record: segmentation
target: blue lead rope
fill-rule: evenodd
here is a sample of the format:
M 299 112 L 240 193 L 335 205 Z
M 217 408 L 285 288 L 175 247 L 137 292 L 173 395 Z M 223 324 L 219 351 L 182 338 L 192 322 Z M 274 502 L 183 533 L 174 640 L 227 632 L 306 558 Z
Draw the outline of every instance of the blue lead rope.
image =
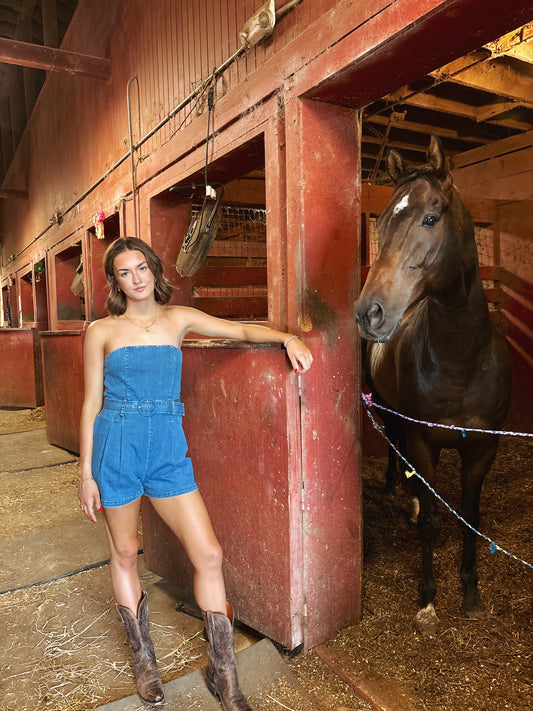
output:
M 462 523 L 473 532 L 485 540 L 489 543 L 489 549 L 491 553 L 500 552 L 530 568 L 533 569 L 533 565 L 512 553 L 504 549 L 486 535 L 477 530 L 447 503 L 435 490 L 415 469 L 385 434 L 384 427 L 377 423 L 370 410 L 370 405 L 413 422 L 430 426 L 431 427 L 440 427 L 462 431 L 463 437 L 466 437 L 466 432 L 486 432 L 490 434 L 522 436 L 525 437 L 533 437 L 532 433 L 520 433 L 496 431 L 488 431 L 480 429 L 470 428 L 464 428 L 451 425 L 442 425 L 420 421 L 403 415 L 387 408 L 373 403 L 371 395 L 363 393 L 362 398 L 365 409 L 374 427 L 384 438 L 400 458 L 407 465 L 406 476 L 416 476 L 441 503 Z

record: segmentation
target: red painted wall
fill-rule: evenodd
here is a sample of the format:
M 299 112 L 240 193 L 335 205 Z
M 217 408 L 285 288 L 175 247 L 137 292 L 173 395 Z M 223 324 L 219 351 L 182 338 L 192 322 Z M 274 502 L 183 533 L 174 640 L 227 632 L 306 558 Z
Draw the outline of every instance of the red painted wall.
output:
M 300 521 L 302 504 L 301 461 L 298 438 L 294 435 L 294 412 L 298 405 L 298 383 L 280 346 L 260 348 L 202 346 L 200 342 L 184 346 L 182 399 L 185 405 L 184 427 L 197 481 L 217 534 L 223 542 L 225 576 L 229 597 L 240 620 L 278 640 L 289 643 L 300 634 L 300 619 L 303 611 L 301 595 L 293 594 L 302 587 L 292 579 L 301 575 L 300 566 L 293 566 L 291 552 L 300 540 Z M 145 516 L 145 532 L 148 524 L 150 545 L 144 549 L 147 565 L 191 591 L 190 566 L 185 564 L 179 547 L 160 547 L 167 536 L 153 537 L 154 520 Z
M 43 405 L 43 386 L 41 374 L 41 355 L 39 345 L 39 338 L 35 329 L 15 329 L 5 328 L 0 330 L 0 406 L 22 407 L 33 408 Z
M 83 387 L 83 364 L 82 360 L 83 332 L 77 331 L 64 331 L 60 332 L 41 332 L 44 385 L 46 395 L 45 404 L 47 438 L 49 442 L 73 452 L 79 452 L 79 423 L 84 392 Z

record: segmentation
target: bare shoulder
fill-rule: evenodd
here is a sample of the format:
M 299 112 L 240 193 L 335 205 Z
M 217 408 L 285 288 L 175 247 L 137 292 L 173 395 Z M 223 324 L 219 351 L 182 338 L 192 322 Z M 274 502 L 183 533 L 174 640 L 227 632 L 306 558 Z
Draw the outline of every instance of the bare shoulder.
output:
M 172 326 L 180 331 L 185 328 L 186 328 L 191 318 L 191 313 L 194 313 L 196 310 L 190 307 L 178 305 L 172 305 L 163 307 L 163 312 L 168 321 L 172 323 Z
M 191 308 L 186 306 L 178 305 L 166 305 L 160 307 L 165 315 L 169 318 L 176 319 L 182 318 L 184 314 L 191 310 Z
M 88 347 L 105 349 L 105 346 L 115 330 L 116 326 L 116 321 L 115 317 L 109 316 L 90 323 L 86 330 L 85 341 L 86 346 Z

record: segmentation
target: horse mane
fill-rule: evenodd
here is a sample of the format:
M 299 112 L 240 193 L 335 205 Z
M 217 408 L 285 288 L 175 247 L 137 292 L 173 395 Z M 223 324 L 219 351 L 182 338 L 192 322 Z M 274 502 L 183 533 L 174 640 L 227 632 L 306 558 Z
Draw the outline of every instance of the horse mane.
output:
M 416 168 L 404 176 L 396 183 L 396 187 L 398 187 L 411 183 L 420 178 L 424 179 L 428 182 L 435 186 L 441 186 L 443 182 L 445 183 L 450 182 L 450 186 L 453 185 L 453 180 L 451 175 L 448 171 L 447 177 L 444 181 L 436 175 L 435 171 L 431 165 L 424 165 Z

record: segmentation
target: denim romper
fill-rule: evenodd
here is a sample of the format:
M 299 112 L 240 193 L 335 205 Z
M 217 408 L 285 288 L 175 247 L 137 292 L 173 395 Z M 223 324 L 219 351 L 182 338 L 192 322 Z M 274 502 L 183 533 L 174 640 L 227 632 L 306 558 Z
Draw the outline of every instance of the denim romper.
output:
M 142 494 L 155 498 L 167 498 L 197 490 L 191 460 L 186 456 L 187 445 L 182 426 L 184 407 L 180 401 L 182 354 L 180 349 L 171 345 L 148 346 L 124 346 L 110 353 L 104 360 L 104 404 L 94 423 L 92 474 L 98 485 L 103 507 L 122 506 L 139 498 Z

